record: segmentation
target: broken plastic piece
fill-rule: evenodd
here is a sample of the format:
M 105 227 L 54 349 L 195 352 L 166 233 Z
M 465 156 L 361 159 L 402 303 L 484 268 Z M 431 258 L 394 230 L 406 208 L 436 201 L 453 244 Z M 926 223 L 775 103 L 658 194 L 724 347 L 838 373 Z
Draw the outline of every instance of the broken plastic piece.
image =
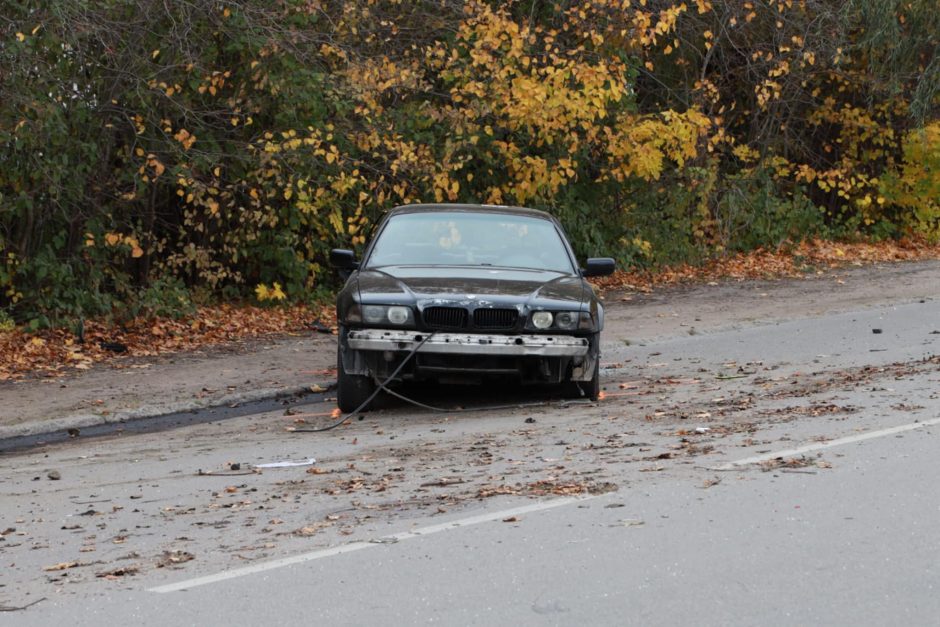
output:
M 315 464 L 316 460 L 313 458 L 309 458 L 305 460 L 287 460 L 254 465 L 255 468 L 283 468 L 309 466 Z

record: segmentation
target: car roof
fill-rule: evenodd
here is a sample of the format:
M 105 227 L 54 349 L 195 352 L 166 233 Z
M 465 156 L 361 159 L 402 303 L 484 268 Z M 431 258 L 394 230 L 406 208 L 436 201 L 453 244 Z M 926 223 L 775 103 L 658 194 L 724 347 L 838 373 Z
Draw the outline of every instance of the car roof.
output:
M 427 212 L 457 212 L 480 213 L 497 213 L 535 217 L 555 221 L 555 217 L 544 211 L 522 207 L 499 205 L 442 203 L 444 204 L 415 204 L 399 206 L 389 210 L 387 217 L 403 214 Z

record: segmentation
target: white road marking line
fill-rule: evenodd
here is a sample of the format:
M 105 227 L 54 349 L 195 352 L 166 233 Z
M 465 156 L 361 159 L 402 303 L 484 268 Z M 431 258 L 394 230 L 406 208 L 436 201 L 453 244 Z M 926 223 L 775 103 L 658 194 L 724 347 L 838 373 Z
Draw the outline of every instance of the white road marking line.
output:
M 811 452 L 888 436 L 940 424 L 940 418 L 883 429 L 812 444 L 796 448 L 757 455 L 717 466 L 716 470 L 729 470 L 778 458 L 789 458 Z
M 373 542 L 356 542 L 252 565 L 215 574 L 150 588 L 148 592 L 163 593 L 176 592 L 301 563 L 405 540 L 451 530 L 559 507 L 576 502 L 581 502 L 595 498 L 599 495 L 584 497 L 566 497 L 538 502 L 524 506 L 488 513 L 424 527 L 383 537 Z

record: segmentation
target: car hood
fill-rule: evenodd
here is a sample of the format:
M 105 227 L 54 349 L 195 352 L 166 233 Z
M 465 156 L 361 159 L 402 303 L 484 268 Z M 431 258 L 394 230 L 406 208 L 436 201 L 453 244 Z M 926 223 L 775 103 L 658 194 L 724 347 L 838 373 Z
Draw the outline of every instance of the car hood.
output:
M 415 266 L 386 266 L 380 269 L 366 269 L 359 272 L 358 281 L 359 291 L 364 303 L 385 297 L 397 301 L 407 296 L 422 305 L 437 303 L 466 304 L 491 304 L 505 303 L 537 305 L 544 301 L 579 303 L 583 300 L 585 288 L 581 277 L 552 271 L 488 267 L 446 266 L 425 267 Z

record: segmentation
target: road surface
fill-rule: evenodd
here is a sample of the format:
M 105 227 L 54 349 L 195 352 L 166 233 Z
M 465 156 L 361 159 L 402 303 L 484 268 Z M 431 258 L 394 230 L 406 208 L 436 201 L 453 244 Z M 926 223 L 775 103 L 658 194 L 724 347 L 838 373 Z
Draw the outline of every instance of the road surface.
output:
M 865 281 L 865 270 L 810 288 L 797 282 L 743 284 L 717 294 L 704 289 L 651 296 L 609 297 L 603 361 L 604 400 L 567 403 L 541 390 L 410 389 L 405 392 L 448 411 L 428 411 L 400 403 L 323 434 L 289 431 L 328 423 L 333 406 L 327 394 L 306 405 L 151 433 L 79 440 L 3 454 L 0 607 L 11 611 L 2 620 L 15 625 L 183 624 L 268 625 L 317 624 L 574 625 L 933 624 L 940 613 L 940 455 L 940 283 L 936 264 L 896 272 L 882 290 Z

